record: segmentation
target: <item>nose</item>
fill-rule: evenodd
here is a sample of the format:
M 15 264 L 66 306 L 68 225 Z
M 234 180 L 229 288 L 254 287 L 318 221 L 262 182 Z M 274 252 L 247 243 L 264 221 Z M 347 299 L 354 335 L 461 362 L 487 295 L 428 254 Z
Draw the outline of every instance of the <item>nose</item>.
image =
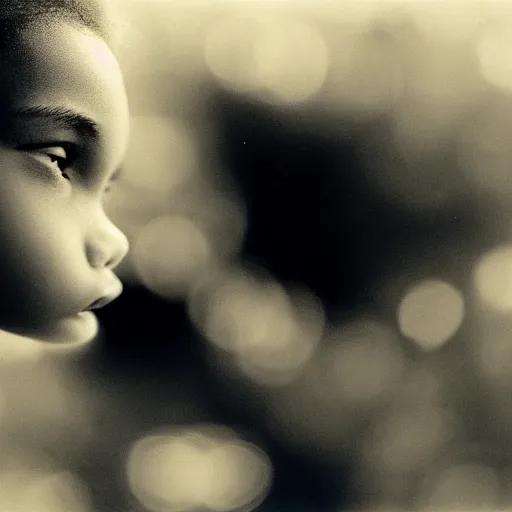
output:
M 124 258 L 129 250 L 129 243 L 127 238 L 121 230 L 102 212 L 101 213 L 91 228 L 86 243 L 86 255 L 90 265 L 94 268 L 103 268 L 114 269 Z

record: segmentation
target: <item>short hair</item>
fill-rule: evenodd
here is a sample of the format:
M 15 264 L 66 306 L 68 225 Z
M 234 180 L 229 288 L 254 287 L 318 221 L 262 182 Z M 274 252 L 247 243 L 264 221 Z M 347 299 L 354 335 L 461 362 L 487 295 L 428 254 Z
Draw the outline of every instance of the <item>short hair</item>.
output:
M 16 46 L 16 41 L 21 32 L 35 23 L 51 24 L 57 21 L 64 21 L 88 29 L 101 38 L 111 47 L 116 46 L 115 22 L 109 7 L 108 0 L 0 0 L 0 51 L 7 50 Z

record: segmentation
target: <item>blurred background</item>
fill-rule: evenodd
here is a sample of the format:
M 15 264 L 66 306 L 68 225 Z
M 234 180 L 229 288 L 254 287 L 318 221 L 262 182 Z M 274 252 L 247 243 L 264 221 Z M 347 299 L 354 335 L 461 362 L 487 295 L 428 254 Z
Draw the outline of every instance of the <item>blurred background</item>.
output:
M 0 510 L 34 512 L 321 511 L 512 510 L 512 4 L 505 2 L 390 2 L 302 0 L 120 1 L 123 13 L 120 61 L 125 72 L 133 119 L 125 174 L 113 190 L 106 208 L 129 238 L 132 251 L 118 270 L 126 289 L 119 299 L 99 312 L 100 336 L 85 346 L 44 346 L 0 338 Z

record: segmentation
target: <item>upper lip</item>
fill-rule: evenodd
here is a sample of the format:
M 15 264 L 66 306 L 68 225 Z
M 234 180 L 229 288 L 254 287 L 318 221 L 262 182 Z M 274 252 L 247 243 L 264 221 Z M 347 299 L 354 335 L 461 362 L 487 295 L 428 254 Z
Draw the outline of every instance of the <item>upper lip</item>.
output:
M 101 308 L 112 302 L 114 300 L 122 293 L 123 289 L 122 284 L 117 278 L 115 284 L 106 289 L 101 296 L 90 304 L 85 310 L 87 311 Z

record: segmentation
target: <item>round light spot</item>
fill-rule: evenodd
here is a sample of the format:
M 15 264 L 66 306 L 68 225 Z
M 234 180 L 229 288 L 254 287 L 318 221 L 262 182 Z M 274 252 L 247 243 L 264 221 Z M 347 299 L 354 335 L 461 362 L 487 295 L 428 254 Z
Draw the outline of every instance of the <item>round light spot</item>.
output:
M 326 77 L 329 64 L 329 54 L 327 46 L 320 32 L 312 25 L 285 19 L 254 17 L 236 15 L 224 19 L 212 27 L 206 38 L 205 51 L 206 62 L 213 75 L 225 85 L 239 92 L 254 92 L 263 93 L 264 99 L 270 92 L 270 99 L 277 102 L 292 103 L 304 101 L 320 89 Z
M 188 218 L 177 215 L 166 215 L 155 219 L 143 228 L 135 242 L 132 252 L 132 258 L 139 277 L 146 286 L 153 291 L 165 297 L 174 297 L 186 295 L 189 290 L 202 275 L 212 262 L 212 256 L 208 239 L 198 226 Z
M 135 497 L 147 508 L 153 512 L 181 511 L 203 509 L 215 511 L 250 510 L 264 499 L 271 483 L 272 469 L 268 457 L 258 448 L 252 444 L 239 440 L 232 432 L 211 426 L 210 428 L 191 429 L 165 434 L 150 435 L 138 441 L 131 449 L 127 463 L 127 471 L 130 488 Z
M 230 16 L 213 25 L 205 37 L 205 55 L 207 66 L 216 78 L 226 85 L 240 92 L 254 91 L 259 85 L 256 60 L 256 46 L 263 35 L 265 26 L 262 21 L 255 18 L 239 16 Z
M 251 510 L 262 502 L 268 491 L 271 479 L 271 466 L 267 456 L 260 450 L 250 443 L 236 442 L 231 442 L 218 445 L 208 451 L 209 464 L 212 472 L 220 477 L 216 479 L 215 485 L 210 488 L 211 492 L 205 499 L 205 503 L 214 511 Z
M 290 306 L 288 296 L 282 287 L 268 277 L 258 276 L 247 271 L 238 269 L 233 270 L 214 276 L 195 290 L 190 303 L 190 313 L 207 338 L 218 347 L 233 353 L 240 352 L 244 347 L 254 345 L 261 345 L 267 341 L 271 343 L 267 333 L 274 331 L 278 328 L 285 334 L 291 329 L 286 320 L 281 322 L 282 318 L 289 319 Z
M 203 449 L 185 436 L 176 437 L 164 436 L 151 436 L 138 442 L 132 450 L 128 464 L 128 473 L 131 490 L 141 503 L 153 511 L 168 510 L 191 510 L 198 507 L 202 504 L 203 493 L 208 493 L 212 483 L 212 478 L 205 465 Z
M 474 275 L 474 280 L 477 293 L 481 299 L 486 305 L 490 306 L 499 311 L 506 312 L 512 310 L 512 245 L 505 245 L 494 249 L 490 251 L 482 257 L 477 266 Z
M 460 327 L 464 317 L 464 302 L 462 294 L 453 286 L 443 281 L 433 279 L 421 282 L 409 290 L 399 305 L 398 314 L 398 322 L 402 334 L 410 339 L 426 350 L 432 350 L 438 348 L 452 338 Z
M 190 314 L 198 326 L 209 340 L 218 347 L 231 353 L 238 364 L 238 368 L 248 377 L 258 383 L 269 385 L 279 385 L 287 383 L 296 378 L 313 354 L 315 348 L 323 332 L 324 322 L 324 314 L 322 305 L 310 292 L 296 290 L 289 293 L 277 283 L 270 278 L 257 277 L 248 273 L 233 270 L 232 272 L 217 276 L 194 291 L 190 305 Z
M 263 385 L 274 386 L 288 384 L 298 378 L 304 368 L 314 355 L 317 345 L 323 334 L 325 317 L 322 305 L 310 292 L 303 290 L 295 290 L 288 293 L 289 307 L 287 311 L 275 309 L 276 319 L 276 324 L 268 331 L 266 336 L 255 343 L 242 344 L 238 353 L 238 361 L 243 372 L 254 381 Z
M 295 22 L 277 22 L 270 27 L 258 45 L 256 62 L 261 86 L 274 94 L 277 100 L 287 103 L 304 102 L 321 88 L 326 78 L 330 60 L 329 51 L 321 33 L 312 25 Z

